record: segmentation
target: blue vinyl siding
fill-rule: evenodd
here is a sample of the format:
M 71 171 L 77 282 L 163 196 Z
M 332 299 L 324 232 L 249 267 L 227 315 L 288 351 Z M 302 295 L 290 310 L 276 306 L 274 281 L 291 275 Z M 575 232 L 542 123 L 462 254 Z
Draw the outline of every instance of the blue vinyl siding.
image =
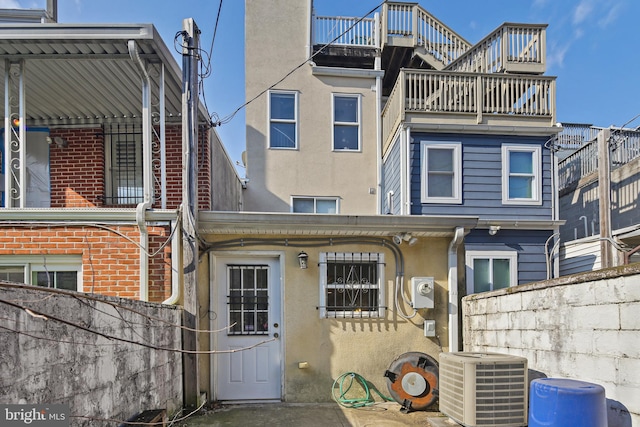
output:
M 400 139 L 398 136 L 393 143 L 391 150 L 383 163 L 382 171 L 383 177 L 382 202 L 382 214 L 390 213 L 396 215 L 401 214 L 401 160 Z M 393 206 L 389 210 L 387 193 L 390 191 L 394 191 L 393 202 Z
M 465 251 L 504 251 L 508 250 L 517 252 L 518 256 L 518 284 L 523 284 L 537 281 L 546 280 L 547 270 L 544 245 L 547 239 L 551 236 L 553 232 L 549 230 L 542 230 L 538 231 L 528 230 L 501 230 L 494 236 L 489 235 L 488 230 L 474 229 L 465 237 Z
M 411 148 L 411 215 L 468 215 L 477 216 L 481 219 L 501 219 L 544 220 L 550 219 L 552 215 L 551 166 L 551 156 L 548 149 L 542 148 L 542 205 L 502 205 L 502 144 L 514 145 L 521 144 L 543 146 L 548 138 L 499 135 L 466 135 L 413 133 Z M 421 152 L 420 147 L 421 141 L 462 142 L 462 163 L 463 167 L 462 184 L 462 204 L 421 204 Z

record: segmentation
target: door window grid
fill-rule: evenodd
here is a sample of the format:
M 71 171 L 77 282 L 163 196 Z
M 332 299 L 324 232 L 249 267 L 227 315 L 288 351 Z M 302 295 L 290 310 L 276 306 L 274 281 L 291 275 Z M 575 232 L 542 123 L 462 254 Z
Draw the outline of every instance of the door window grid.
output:
M 130 124 L 113 124 L 105 134 L 106 147 L 108 155 L 107 182 L 105 200 L 106 205 L 133 205 L 142 202 L 144 197 L 142 161 L 142 132 L 140 128 Z
M 320 253 L 320 260 L 321 288 L 320 313 L 321 317 L 334 317 L 357 318 L 380 317 L 384 316 L 384 298 L 381 286 L 383 282 L 384 258 L 383 254 L 377 253 Z
M 267 265 L 228 265 L 227 270 L 228 282 L 228 316 L 229 324 L 228 335 L 268 335 L 269 317 L 268 277 L 269 269 Z

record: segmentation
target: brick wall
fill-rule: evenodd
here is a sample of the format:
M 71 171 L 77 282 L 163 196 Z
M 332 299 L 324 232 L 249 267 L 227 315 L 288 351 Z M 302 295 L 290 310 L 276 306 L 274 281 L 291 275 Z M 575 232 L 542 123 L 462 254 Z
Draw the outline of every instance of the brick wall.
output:
M 83 291 L 139 299 L 140 282 L 139 277 L 139 231 L 136 225 L 109 225 L 108 229 L 91 226 L 45 226 L 32 225 L 28 226 L 3 227 L 0 236 L 0 255 L 43 255 L 43 260 L 52 255 L 81 255 L 83 268 Z M 159 302 L 169 297 L 171 290 L 170 245 L 166 245 L 156 256 L 149 259 L 149 300 Z M 159 226 L 148 227 L 150 252 L 155 253 L 166 240 L 170 232 L 167 228 Z
M 68 141 L 68 146 L 63 148 L 51 144 L 50 149 L 51 208 L 72 208 L 103 207 L 105 190 L 105 149 L 102 127 L 94 128 L 64 129 L 53 129 L 49 132 L 52 137 L 59 136 Z M 180 125 L 173 125 L 166 128 L 167 201 L 167 208 L 176 209 L 182 201 L 182 129 Z M 209 140 L 209 132 L 203 127 L 199 133 L 198 162 L 199 207 L 203 210 L 211 210 L 211 166 Z M 156 200 L 153 207 L 159 209 L 161 189 L 157 181 L 155 190 Z M 159 153 L 154 153 L 155 163 L 159 164 Z M 159 169 L 154 169 L 159 175 Z
M 571 378 L 599 384 L 605 387 L 608 407 L 609 427 L 629 427 L 640 424 L 640 311 L 640 264 L 563 277 L 549 281 L 534 283 L 498 291 L 472 295 L 462 299 L 464 351 L 497 352 L 518 355 L 528 358 L 529 368 L 549 377 Z
M 183 312 L 176 307 L 117 298 L 58 292 L 27 286 L 18 286 L 0 282 L 0 373 L 0 403 L 65 404 L 70 406 L 70 426 L 114 426 L 145 410 L 161 408 L 166 409 L 170 415 L 182 407 L 181 317 Z M 29 314 L 16 304 L 47 316 L 47 320 Z

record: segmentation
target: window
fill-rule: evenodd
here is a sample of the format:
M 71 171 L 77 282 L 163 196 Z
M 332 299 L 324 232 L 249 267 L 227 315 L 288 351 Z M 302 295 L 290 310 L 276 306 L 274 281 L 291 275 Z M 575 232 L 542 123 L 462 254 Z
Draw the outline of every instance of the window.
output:
M 321 318 L 329 318 L 338 317 L 351 318 L 384 317 L 384 254 L 380 253 L 320 253 L 320 304 L 319 309 Z
M 338 199 L 336 198 L 303 197 L 292 197 L 292 212 L 297 213 L 309 213 L 332 214 L 338 214 Z
M 142 132 L 140 128 L 130 124 L 116 124 L 105 130 L 107 177 L 106 186 L 105 205 L 133 205 L 142 202 L 144 197 L 142 146 Z
M 502 166 L 503 170 L 502 177 L 502 202 L 505 204 L 541 204 L 541 146 L 526 146 L 502 145 Z
M 421 163 L 422 167 L 422 203 L 462 203 L 461 154 L 461 143 L 438 143 L 422 141 L 422 159 Z
M 74 256 L 3 256 L 0 262 L 0 279 L 21 283 L 29 284 L 46 287 L 76 291 L 82 291 L 82 273 L 81 258 Z
M 517 285 L 517 253 L 514 251 L 495 251 L 491 252 L 475 251 L 467 251 L 466 256 L 467 286 L 468 294 L 495 290 Z
M 357 95 L 343 95 L 333 94 L 333 149 L 339 151 L 356 151 L 360 150 L 360 97 Z
M 228 335 L 268 335 L 269 322 L 268 313 L 268 303 L 269 299 L 268 288 L 269 267 L 265 265 L 228 265 L 227 269 L 228 281 L 228 320 L 231 327 L 228 331 Z
M 297 148 L 297 92 L 270 92 L 269 103 L 269 117 L 270 121 L 269 136 L 269 148 L 293 149 Z

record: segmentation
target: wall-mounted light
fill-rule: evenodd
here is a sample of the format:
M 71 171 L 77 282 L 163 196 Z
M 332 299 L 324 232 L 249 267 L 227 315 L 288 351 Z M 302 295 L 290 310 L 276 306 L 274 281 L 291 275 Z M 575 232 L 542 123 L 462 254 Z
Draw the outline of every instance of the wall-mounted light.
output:
M 493 225 L 489 227 L 489 234 L 493 236 L 494 235 L 498 234 L 496 233 L 502 228 L 499 226 Z
M 302 251 L 298 254 L 299 267 L 302 269 L 307 269 L 308 261 L 308 255 L 306 252 Z

